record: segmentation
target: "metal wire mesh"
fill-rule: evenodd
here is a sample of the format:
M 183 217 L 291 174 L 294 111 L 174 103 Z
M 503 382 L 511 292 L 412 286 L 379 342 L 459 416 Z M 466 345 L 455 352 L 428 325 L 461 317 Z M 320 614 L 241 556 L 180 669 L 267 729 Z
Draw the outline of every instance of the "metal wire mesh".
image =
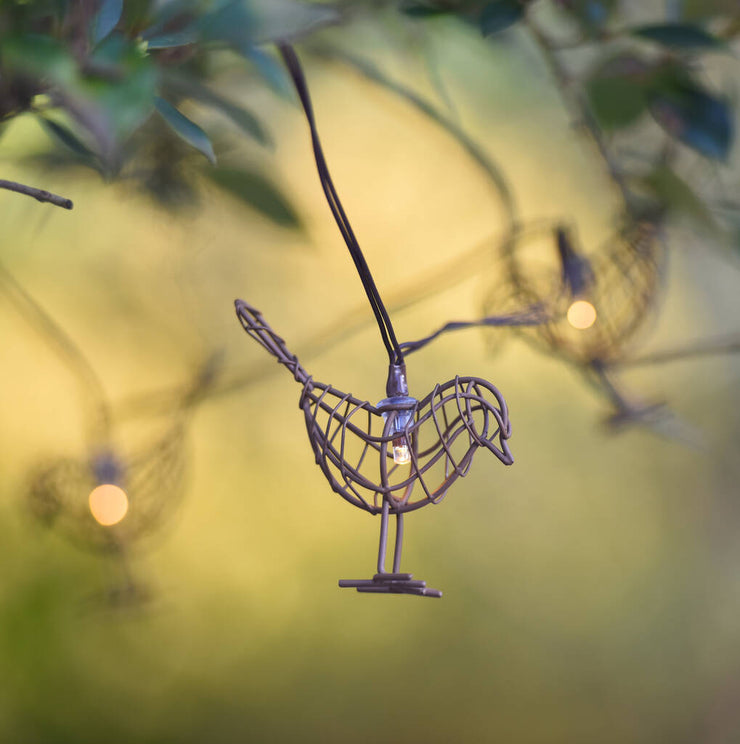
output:
M 78 544 L 98 552 L 117 552 L 160 529 L 165 520 L 169 519 L 183 498 L 187 457 L 184 425 L 178 420 L 159 440 L 128 457 L 107 447 L 87 458 L 61 458 L 40 463 L 31 472 L 26 493 L 29 507 L 33 515 L 46 525 L 57 529 Z M 124 490 L 129 509 L 119 523 L 108 525 L 100 524 L 94 517 L 89 504 L 89 497 L 94 488 L 104 484 L 113 484 Z
M 110 421 L 104 433 L 90 443 L 87 454 L 76 457 L 63 457 L 40 462 L 29 474 L 26 496 L 30 512 L 47 526 L 55 528 L 78 544 L 96 551 L 121 554 L 126 549 L 150 535 L 161 532 L 163 526 L 172 518 L 184 496 L 189 453 L 187 435 L 190 418 L 196 408 L 207 396 L 218 376 L 221 354 L 211 354 L 196 370 L 189 383 L 170 404 L 166 421 L 158 436 L 149 439 L 147 444 L 128 452 L 112 444 L 114 431 Z M 103 524 L 96 520 L 90 499 L 93 489 L 105 485 L 121 488 L 126 507 L 119 521 Z
M 302 386 L 299 404 L 304 413 L 307 430 L 316 460 L 334 491 L 355 506 L 374 514 L 381 512 L 384 500 L 388 501 L 391 513 L 401 514 L 441 500 L 455 480 L 467 474 L 476 451 L 480 448 L 490 451 L 505 465 L 514 462 L 507 441 L 511 434 L 507 406 L 501 394 L 491 383 L 477 377 L 459 377 L 436 386 L 423 400 L 408 402 L 404 408 L 380 407 L 312 379 L 258 311 L 241 300 L 236 300 L 236 312 L 244 330 L 275 356 L 279 362 L 287 367 Z M 393 444 L 404 444 L 409 450 L 409 464 L 394 463 Z M 396 418 L 404 414 L 408 421 L 399 429 Z
M 645 322 L 658 297 L 665 260 L 659 220 L 650 217 L 629 222 L 600 249 L 590 254 L 577 254 L 590 265 L 588 282 L 575 297 L 572 286 L 565 280 L 563 263 L 555 247 L 556 228 L 525 232 L 516 240 L 504 245 L 503 264 L 505 279 L 490 290 L 484 304 L 484 312 L 488 315 L 529 304 L 542 303 L 548 308 L 547 321 L 523 330 L 526 336 L 538 344 L 577 363 L 612 363 L 623 355 L 625 348 Z M 596 312 L 596 321 L 589 328 L 575 328 L 568 320 L 567 311 L 575 299 L 584 299 L 592 304 Z

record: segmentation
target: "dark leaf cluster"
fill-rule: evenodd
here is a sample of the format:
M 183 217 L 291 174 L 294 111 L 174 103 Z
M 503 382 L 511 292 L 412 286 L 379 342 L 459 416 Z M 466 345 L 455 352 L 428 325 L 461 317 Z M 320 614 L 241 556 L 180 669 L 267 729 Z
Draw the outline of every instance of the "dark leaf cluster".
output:
M 237 99 L 242 96 L 219 90 L 219 74 L 225 63 L 243 69 L 240 91 L 254 85 L 265 85 L 284 96 L 287 80 L 270 47 L 271 41 L 300 35 L 335 20 L 335 10 L 291 0 L 258 4 L 245 0 L 168 0 L 43 0 L 31 3 L 14 0 L 0 4 L 0 125 L 22 115 L 36 118 L 55 148 L 34 158 L 56 167 L 82 167 L 95 170 L 105 178 L 127 178 L 167 207 L 190 202 L 204 173 L 218 184 L 228 181 L 228 191 L 282 225 L 298 225 L 297 215 L 277 186 L 260 172 L 230 164 L 221 180 L 207 169 L 217 165 L 219 150 L 226 150 L 229 139 L 243 136 L 259 146 L 271 146 L 269 130 L 257 113 Z

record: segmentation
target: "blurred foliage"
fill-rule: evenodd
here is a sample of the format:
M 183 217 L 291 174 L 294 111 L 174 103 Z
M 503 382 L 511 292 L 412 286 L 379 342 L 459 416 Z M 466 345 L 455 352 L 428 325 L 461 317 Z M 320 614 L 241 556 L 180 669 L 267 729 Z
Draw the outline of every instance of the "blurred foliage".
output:
M 727 162 L 735 139 L 736 117 L 729 91 L 720 89 L 710 80 L 712 55 L 734 55 L 732 44 L 740 34 L 740 5 L 722 0 L 704 3 L 686 1 L 667 4 L 651 23 L 635 22 L 633 6 L 617 0 L 554 0 L 550 2 L 523 0 L 463 1 L 430 0 L 404 4 L 405 14 L 418 19 L 431 20 L 440 16 L 457 17 L 495 39 L 495 35 L 518 24 L 527 28 L 550 65 L 555 85 L 573 105 L 574 120 L 585 125 L 622 189 L 628 211 L 634 206 L 631 185 L 657 187 L 657 180 L 645 177 L 644 166 L 631 173 L 606 144 L 606 137 L 629 139 L 650 117 L 665 133 L 649 152 L 642 153 L 641 160 L 665 171 L 667 159 L 675 158 L 677 145 L 686 147 L 709 161 Z M 698 219 L 703 229 L 709 221 L 716 234 L 717 226 L 705 201 L 708 197 L 691 193 L 691 187 L 683 180 L 681 188 L 651 188 L 653 208 Z M 586 50 L 589 64 L 570 65 L 566 57 Z M 733 239 L 732 228 L 727 229 L 724 236 Z M 547 24 L 541 21 L 545 9 Z
M 725 162 L 734 143 L 735 115 L 729 96 L 703 71 L 707 57 L 732 54 L 732 43 L 740 34 L 740 8 L 734 0 L 675 1 L 649 23 L 634 21 L 629 3 L 612 0 L 369 0 L 358 2 L 303 2 L 296 0 L 42 0 L 35 2 L 11 0 L 0 5 L 0 123 L 24 113 L 37 117 L 60 150 L 44 155 L 56 165 L 81 165 L 98 171 L 106 178 L 129 177 L 158 202 L 168 207 L 192 203 L 202 167 L 187 151 L 165 145 L 165 137 L 177 136 L 213 164 L 228 148 L 220 131 L 210 124 L 210 111 L 220 114 L 241 134 L 261 146 L 271 145 L 270 127 L 255 112 L 220 92 L 224 70 L 237 61 L 248 83 L 285 96 L 289 83 L 271 48 L 272 42 L 301 40 L 329 25 L 348 22 L 357 13 L 378 13 L 396 6 L 409 23 L 433 23 L 443 17 L 474 25 L 495 44 L 499 35 L 519 26 L 528 28 L 547 56 L 589 47 L 591 64 L 554 82 L 575 91 L 583 106 L 579 116 L 592 117 L 598 134 L 621 135 L 652 118 L 667 135 L 662 148 L 680 144 L 710 160 Z M 301 223 L 286 198 L 266 174 L 249 169 L 236 178 L 228 162 L 229 171 L 209 177 L 281 226 L 295 227 Z M 669 191 L 654 192 L 664 207 L 681 209 L 686 199 L 671 202 Z M 169 152 L 167 159 L 152 159 L 153 143 Z M 543 9 L 550 14 L 546 25 L 538 20 Z M 156 125 L 160 116 L 170 131 Z M 564 44 L 556 40 L 564 33 L 569 40 Z
M 414 370 L 414 385 L 432 384 L 447 370 L 492 374 L 511 400 L 519 465 L 504 475 L 474 468 L 457 498 L 413 521 L 408 566 L 450 590 L 441 604 L 370 601 L 335 586 L 337 576 L 363 575 L 375 544 L 375 525 L 361 524 L 328 492 L 282 381 L 211 405 L 193 431 L 196 494 L 158 551 L 148 614 L 80 612 L 79 600 L 100 584 L 104 564 L 58 541 L 69 485 L 86 477 L 74 429 L 74 400 L 43 350 L 1 313 L 9 357 L 4 385 L 0 732 L 3 742 L 732 742 L 738 733 L 737 367 L 681 368 L 654 383 L 688 418 L 709 429 L 710 447 L 700 456 L 634 432 L 608 444 L 592 428 L 597 405 L 563 367 L 514 344 L 491 362 L 473 337 L 447 337 Z M 633 17 L 626 3 L 0 3 L 2 119 L 38 119 L 55 148 L 32 155 L 32 162 L 131 182 L 167 208 L 195 204 L 200 188 L 222 189 L 235 204 L 208 199 L 202 212 L 167 219 L 117 191 L 70 179 L 82 210 L 70 214 L 8 196 L 7 259 L 90 351 L 115 399 L 143 385 L 167 385 L 184 372 L 183 347 L 201 334 L 210 344 L 233 343 L 235 359 L 251 361 L 224 302 L 244 291 L 275 304 L 292 339 L 344 320 L 359 298 L 350 267 L 327 267 L 337 239 L 316 184 L 304 130 L 293 143 L 274 119 L 288 108 L 269 99 L 268 89 L 283 97 L 288 86 L 268 40 L 302 39 L 336 20 L 330 41 L 372 59 L 381 69 L 412 57 L 408 38 L 443 35 L 465 131 L 496 154 L 528 217 L 535 210 L 576 216 L 589 258 L 615 203 L 605 188 L 599 155 L 572 142 L 556 94 L 601 146 L 631 200 L 646 199 L 719 234 L 724 227 L 704 180 L 695 173 L 717 172 L 731 150 L 734 113 L 728 86 L 711 64 L 728 60 L 737 29 L 737 1 L 672 3 L 681 17 Z M 342 191 L 373 251 L 373 266 L 385 288 L 431 277 L 495 221 L 480 176 L 486 169 L 418 118 L 378 105 L 377 89 L 329 74 L 315 86 L 336 152 L 361 154 L 343 163 Z M 707 251 L 670 251 L 687 300 L 663 315 L 679 337 L 736 314 L 735 277 Z M 318 366 L 355 390 L 379 390 L 369 333 L 335 348 Z M 47 476 L 36 493 L 58 515 L 56 531 L 35 533 L 14 511 L 27 464 Z M 475 292 L 424 287 L 432 301 L 400 318 L 405 333 L 466 311 Z M 268 214 L 278 225 L 299 225 L 301 215 L 318 214 L 311 238 L 287 262 L 279 249 L 294 237 L 256 223 L 246 241 L 242 203 Z M 299 208 L 283 195 L 276 175 L 231 159 L 230 145 L 238 137 L 258 152 L 275 141 L 276 170 L 296 177 Z M 352 12 L 378 13 L 383 34 L 396 21 L 406 33 L 388 55 L 348 30 Z M 367 704 L 387 700 L 389 679 L 405 702 L 366 715 Z M 241 70 L 240 91 L 253 86 L 264 106 L 235 97 L 230 75 Z M 546 81 L 532 51 L 563 60 Z M 480 277 L 500 287 L 498 267 L 475 262 Z M 645 31 L 675 23 L 702 28 L 699 34 Z M 610 242 L 596 255 L 641 258 Z M 254 42 L 240 43 L 240 23 L 255 22 Z M 28 463 L 28 452 L 46 445 L 52 454 Z M 720 104 L 696 114 L 702 96 Z M 160 98 L 184 119 L 156 110 Z M 33 242 L 42 219 L 57 220 Z M 388 176 L 388 162 L 403 170 L 400 179 Z
M 222 115 L 241 133 L 264 147 L 271 143 L 269 133 L 256 114 L 218 92 L 219 70 L 224 64 L 224 55 L 236 55 L 244 61 L 247 75 L 283 95 L 286 86 L 276 62 L 261 46 L 290 34 L 292 38 L 336 18 L 333 9 L 286 0 L 258 5 L 234 0 L 204 3 L 197 0 L 145 1 L 98 0 L 22 2 L 17 0 L 0 5 L 0 121 L 4 122 L 22 114 L 35 116 L 60 149 L 44 154 L 55 167 L 81 165 L 97 170 L 104 178 L 133 178 L 145 191 L 167 207 L 192 201 L 177 196 L 191 194 L 193 185 L 185 182 L 189 152 L 165 145 L 165 133 L 157 124 L 157 114 L 174 134 L 215 164 L 220 143 L 189 114 L 191 102 Z M 255 180 L 259 178 L 271 195 L 279 190 L 264 174 L 252 173 L 239 197 L 250 204 L 253 200 Z M 267 200 L 281 203 L 274 215 L 278 224 L 298 224 L 296 219 L 286 219 L 285 197 L 257 197 L 255 207 L 264 213 Z M 151 160 L 152 150 L 165 148 L 169 156 L 159 162 Z M 230 190 L 239 187 L 231 178 Z

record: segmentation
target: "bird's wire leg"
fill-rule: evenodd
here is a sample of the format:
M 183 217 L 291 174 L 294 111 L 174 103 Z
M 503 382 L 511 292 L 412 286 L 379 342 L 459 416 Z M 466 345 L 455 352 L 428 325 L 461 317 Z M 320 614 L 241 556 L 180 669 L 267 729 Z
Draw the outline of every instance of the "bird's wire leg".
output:
M 400 571 L 400 566 L 402 549 L 403 535 L 403 513 L 397 513 L 396 518 L 396 534 L 394 550 L 393 569 L 393 574 L 398 574 Z
M 388 517 L 389 515 L 389 501 L 384 497 L 381 515 L 381 520 L 377 569 L 377 574 L 385 574 L 385 560 L 387 549 Z M 394 559 L 394 573 L 396 568 Z
M 385 497 L 381 513 L 381 521 L 377 568 L 377 572 L 372 579 L 356 580 L 339 580 L 339 587 L 355 588 L 359 593 L 377 593 L 410 594 L 421 596 L 442 597 L 441 591 L 435 589 L 427 588 L 425 581 L 414 580 L 411 574 L 400 572 L 400 566 L 403 537 L 403 514 L 396 513 L 396 533 L 394 547 L 392 574 L 385 571 L 385 567 L 388 539 L 388 520 L 390 512 L 390 501 Z

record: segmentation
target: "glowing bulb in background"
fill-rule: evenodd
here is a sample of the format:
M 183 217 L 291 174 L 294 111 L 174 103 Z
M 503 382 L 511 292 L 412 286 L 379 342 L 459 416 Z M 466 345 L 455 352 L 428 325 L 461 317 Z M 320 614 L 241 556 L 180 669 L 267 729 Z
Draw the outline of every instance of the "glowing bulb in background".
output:
M 93 489 L 89 497 L 89 507 L 93 517 L 100 524 L 104 526 L 111 526 L 120 522 L 125 516 L 129 508 L 128 498 L 124 490 L 114 484 L 103 484 Z
M 585 300 L 576 300 L 570 306 L 567 312 L 567 319 L 571 326 L 579 330 L 584 330 L 592 326 L 596 320 L 597 315 L 596 310 L 592 304 Z

